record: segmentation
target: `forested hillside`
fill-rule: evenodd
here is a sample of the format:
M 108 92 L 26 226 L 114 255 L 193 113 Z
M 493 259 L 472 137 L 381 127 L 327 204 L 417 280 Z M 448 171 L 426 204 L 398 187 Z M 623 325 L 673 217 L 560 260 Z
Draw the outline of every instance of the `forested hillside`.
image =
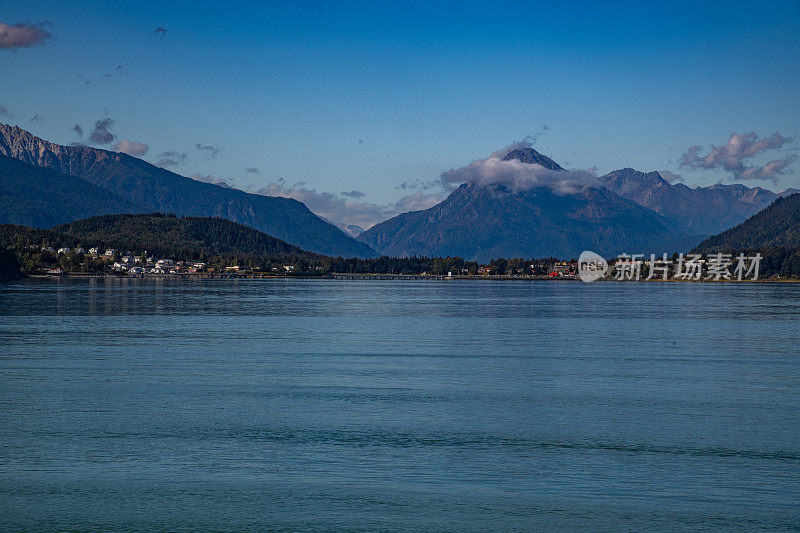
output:
M 800 248 L 800 192 L 777 200 L 766 208 L 739 225 L 703 241 L 695 249 L 700 252 L 725 252 L 736 249 L 762 249 L 772 247 Z
M 172 254 L 176 255 L 219 254 L 288 255 L 310 257 L 315 255 L 254 229 L 220 218 L 186 217 L 158 214 L 140 215 L 106 215 L 94 217 L 55 227 L 53 232 L 69 235 L 87 243 L 105 242 L 113 243 L 116 248 L 127 250 L 144 250 L 159 255 Z

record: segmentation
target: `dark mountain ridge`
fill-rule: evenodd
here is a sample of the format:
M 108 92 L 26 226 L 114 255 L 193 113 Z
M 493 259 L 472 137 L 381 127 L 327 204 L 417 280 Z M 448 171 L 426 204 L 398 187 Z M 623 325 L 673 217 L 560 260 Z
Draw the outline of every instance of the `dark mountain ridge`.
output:
M 29 164 L 50 169 L 63 174 L 79 178 L 104 189 L 134 205 L 138 211 L 165 212 L 180 215 L 222 218 L 243 224 L 313 252 L 336 256 L 373 257 L 377 255 L 370 247 L 350 237 L 334 226 L 315 215 L 304 204 L 292 199 L 264 196 L 193 180 L 125 154 L 83 146 L 63 146 L 45 141 L 16 126 L 0 125 L 0 154 L 17 159 Z

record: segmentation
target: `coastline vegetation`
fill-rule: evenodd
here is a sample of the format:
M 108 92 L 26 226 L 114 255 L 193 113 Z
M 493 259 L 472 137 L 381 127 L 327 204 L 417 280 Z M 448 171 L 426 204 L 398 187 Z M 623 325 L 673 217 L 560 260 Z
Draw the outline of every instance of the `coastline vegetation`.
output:
M 136 258 L 142 274 L 150 272 L 158 259 L 169 259 L 171 273 L 212 275 L 323 276 L 333 274 L 467 276 L 575 277 L 575 260 L 560 258 L 496 258 L 483 265 L 457 257 L 382 257 L 369 259 L 330 257 L 312 253 L 248 227 L 219 218 L 183 217 L 162 214 L 130 215 L 103 215 L 59 226 L 48 230 L 8 224 L 0 225 L 0 260 L 4 275 L 12 278 L 16 275 L 67 274 L 100 275 L 125 273 L 113 267 L 121 261 Z M 761 278 L 775 277 L 800 279 L 800 248 L 778 246 L 758 249 L 731 250 L 734 255 L 742 252 L 751 255 L 757 252 L 762 255 Z
M 533 260 L 496 258 L 484 266 L 458 257 L 382 257 L 369 259 L 330 257 L 305 251 L 251 228 L 219 218 L 183 217 L 160 214 L 143 215 L 103 215 L 59 226 L 48 230 L 8 224 L 0 225 L 0 248 L 11 250 L 23 274 L 43 274 L 59 269 L 63 273 L 102 274 L 110 272 L 111 265 L 126 256 L 168 258 L 178 263 L 192 264 L 203 263 L 203 273 L 221 273 L 236 267 L 235 272 L 256 272 L 277 275 L 325 275 L 333 273 L 408 275 L 547 275 L 560 260 L 554 257 Z M 105 250 L 113 250 L 112 255 L 105 255 Z M 97 253 L 87 253 L 91 249 L 98 249 Z

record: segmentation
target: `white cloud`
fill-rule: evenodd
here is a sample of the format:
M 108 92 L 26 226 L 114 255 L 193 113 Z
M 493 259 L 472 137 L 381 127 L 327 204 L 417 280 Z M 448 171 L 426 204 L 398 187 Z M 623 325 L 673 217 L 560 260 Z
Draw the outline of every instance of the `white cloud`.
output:
M 366 229 L 377 223 L 405 212 L 426 209 L 440 202 L 444 197 L 444 191 L 427 194 L 420 192 L 405 196 L 396 202 L 385 204 L 377 204 L 363 200 L 364 194 L 360 191 L 348 191 L 340 194 L 325 192 L 318 192 L 315 188 L 310 188 L 303 182 L 288 184 L 284 179 L 280 178 L 255 191 L 256 194 L 292 198 L 302 202 L 313 212 L 337 224 L 354 224 Z
M 441 181 L 447 185 L 455 185 L 467 183 L 483 186 L 498 184 L 506 186 L 515 191 L 525 190 L 540 187 L 546 187 L 559 194 L 570 194 L 582 187 L 589 186 L 598 187 L 602 185 L 597 181 L 595 169 L 579 170 L 553 170 L 536 163 L 524 163 L 516 159 L 503 160 L 510 150 L 530 148 L 530 142 L 526 140 L 511 145 L 490 155 L 489 157 L 475 160 L 463 167 L 449 170 L 441 174 Z
M 751 132 L 746 134 L 732 133 L 725 145 L 711 145 L 708 154 L 701 154 L 702 147 L 696 145 L 689 147 L 680 160 L 680 167 L 692 170 L 707 170 L 719 168 L 731 173 L 732 178 L 741 180 L 754 179 L 777 181 L 777 175 L 782 174 L 786 167 L 795 160 L 797 156 L 788 156 L 782 159 L 770 161 L 762 166 L 755 165 L 747 166 L 745 161 L 765 152 L 780 149 L 786 144 L 794 142 L 794 138 L 783 137 L 779 132 L 775 132 L 772 136 L 760 138 L 756 133 Z
M 121 152 L 132 156 L 139 157 L 144 156 L 147 152 L 149 148 L 146 144 L 125 139 L 118 142 L 114 145 L 114 151 Z
M 683 176 L 674 173 L 666 170 L 662 170 L 657 172 L 667 181 L 672 184 L 679 182 L 685 182 Z

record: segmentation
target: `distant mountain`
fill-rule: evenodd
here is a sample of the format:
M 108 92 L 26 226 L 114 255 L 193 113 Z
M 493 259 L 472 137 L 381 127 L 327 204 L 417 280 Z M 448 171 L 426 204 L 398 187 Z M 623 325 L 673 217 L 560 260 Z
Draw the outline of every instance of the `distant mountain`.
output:
M 144 212 L 143 208 L 104 189 L 78 178 L 61 174 L 50 169 L 34 166 L 12 158 L 0 155 L 0 223 L 8 223 L 43 228 L 103 213 L 127 213 Z
M 495 184 L 484 186 L 463 183 L 441 203 L 427 210 L 402 214 L 368 229 L 359 238 L 383 254 L 403 256 L 423 255 L 436 256 L 459 256 L 469 260 L 486 261 L 494 257 L 576 257 L 584 250 L 592 250 L 608 256 L 620 253 L 657 252 L 673 252 L 668 246 L 680 246 L 687 249 L 692 246 L 678 241 L 682 236 L 676 225 L 658 214 L 603 188 L 583 187 L 573 194 L 558 194 L 545 187 L 514 191 L 503 185 Z M 509 152 L 504 158 L 534 162 L 552 170 L 564 170 L 556 163 L 531 148 Z
M 761 250 L 774 247 L 783 247 L 795 249 L 800 249 L 800 194 L 796 193 L 779 199 L 763 210 L 737 226 L 705 240 L 696 247 L 696 251 L 705 253 L 726 252 L 731 252 L 735 250 Z
M 508 161 L 513 160 L 517 160 L 523 163 L 532 164 L 538 164 L 548 169 L 561 171 L 564 170 L 560 165 L 548 157 L 543 155 L 531 148 L 519 148 L 509 151 L 502 159 Z
M 335 226 L 343 232 L 352 237 L 357 238 L 362 232 L 363 234 L 364 229 L 357 225 L 351 224 L 340 223 L 334 222 L 324 216 L 318 215 L 321 219 Z
M 365 231 L 362 227 L 354 224 L 336 224 L 339 228 L 352 237 L 356 238 Z
M 372 257 L 377 254 L 369 246 L 357 241 L 315 215 L 304 204 L 292 199 L 257 195 L 195 180 L 174 173 L 125 154 L 82 146 L 61 146 L 40 139 L 17 127 L 0 124 L 0 154 L 37 166 L 51 169 L 59 173 L 79 178 L 108 191 L 132 204 L 137 211 L 164 212 L 182 215 L 222 218 L 243 224 L 308 250 L 328 255 L 350 257 Z
M 772 203 L 779 195 L 771 191 L 759 187 L 751 188 L 738 184 L 723 185 L 719 184 L 708 187 L 691 188 L 681 183 L 671 184 L 657 172 L 644 173 L 630 168 L 626 168 L 612 172 L 598 179 L 610 190 L 623 197 L 633 201 L 685 226 L 687 233 L 698 235 L 710 235 L 735 226 Z

